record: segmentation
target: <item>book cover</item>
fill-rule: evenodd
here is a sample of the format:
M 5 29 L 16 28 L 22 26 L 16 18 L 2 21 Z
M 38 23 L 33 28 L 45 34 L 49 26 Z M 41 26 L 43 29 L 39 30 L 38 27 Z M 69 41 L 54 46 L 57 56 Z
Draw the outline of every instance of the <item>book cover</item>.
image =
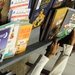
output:
M 62 38 L 63 38 L 68 35 L 69 35 L 69 33 L 73 30 L 71 29 L 75 28 L 75 10 L 70 8 L 69 7 L 68 12 L 65 18 L 61 28 L 57 36 L 57 37 Z
M 44 41 L 48 39 L 52 40 L 57 34 L 60 28 L 61 28 L 62 22 L 63 22 L 68 10 L 68 9 L 69 8 L 66 7 L 57 9 L 56 10 L 53 17 L 51 21 L 49 21 L 47 29 L 47 31 L 45 31 L 44 35 L 43 38 L 44 36 Z
M 45 37 L 44 36 L 47 31 L 49 27 L 48 23 L 52 20 L 53 16 L 55 11 L 54 10 L 50 10 L 46 16 L 40 28 L 40 35 L 39 40 L 42 41 L 43 41 Z
M 5 25 L 6 28 L 10 28 L 9 27 L 11 28 L 10 33 L 8 39 L 8 40 L 5 51 L 4 56 L 4 60 L 5 58 L 9 58 L 9 57 L 14 55 L 16 50 L 15 47 L 16 42 L 17 38 L 20 25 L 19 23 L 21 22 L 17 21 L 14 21 L 16 22 L 12 22 Z
M 10 32 L 10 28 L 1 28 L 0 26 L 0 62 L 2 62 L 4 55 L 4 54 L 6 47 L 8 39 Z
M 24 7 L 28 8 L 29 4 L 29 0 L 11 0 L 10 7 L 10 9 L 16 9 L 14 8 Z
M 10 0 L 0 0 L 0 25 L 5 24 L 7 22 L 8 14 L 9 10 Z
M 60 29 L 64 20 L 68 10 L 68 8 L 66 7 L 62 8 L 60 8 L 56 10 L 54 17 L 50 26 L 49 29 L 47 36 L 48 37 L 49 35 L 49 39 L 52 39 L 56 36 Z
M 12 10 L 10 18 L 10 21 L 15 21 L 25 19 L 29 17 L 30 9 L 26 9 L 23 7 L 19 8 L 17 8 Z
M 37 28 L 35 27 L 40 26 L 44 19 L 46 14 L 47 14 L 51 7 L 54 1 L 55 0 L 36 0 L 33 11 L 32 13 L 33 13 L 30 19 L 30 23 L 32 23 L 34 28 Z
M 53 8 L 57 8 L 62 6 L 62 5 L 65 0 L 55 0 L 53 6 Z
M 28 23 L 21 25 L 20 28 L 18 35 L 17 41 L 16 44 L 16 54 L 18 54 L 25 51 L 27 46 L 30 35 L 32 28 L 32 24 L 28 24 L 30 23 L 26 24 Z

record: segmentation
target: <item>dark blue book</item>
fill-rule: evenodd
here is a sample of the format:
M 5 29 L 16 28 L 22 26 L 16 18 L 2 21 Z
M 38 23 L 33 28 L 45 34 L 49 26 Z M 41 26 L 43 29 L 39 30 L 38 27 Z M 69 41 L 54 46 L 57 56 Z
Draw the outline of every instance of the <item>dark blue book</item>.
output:
M 5 28 L 7 29 L 0 29 L 0 60 L 1 62 L 5 51 L 5 50 L 8 40 L 8 39 L 10 32 L 10 28 Z
M 53 4 L 53 8 L 57 8 L 62 6 L 65 1 L 66 0 L 55 0 Z
M 36 28 L 38 25 L 39 24 L 41 24 L 40 21 L 42 22 L 44 18 L 52 6 L 54 1 L 55 0 L 36 0 L 33 11 L 31 12 L 33 13 L 30 19 L 30 23 L 34 24 L 35 24 Z M 40 15 L 41 15 L 41 16 L 40 17 Z M 33 22 L 34 22 L 35 23 L 33 23 Z
M 65 36 L 69 35 L 69 33 L 73 30 L 71 29 L 75 28 L 75 10 L 70 8 L 68 8 L 68 11 L 63 23 L 61 28 L 57 36 L 57 37 L 62 38 L 67 37 Z

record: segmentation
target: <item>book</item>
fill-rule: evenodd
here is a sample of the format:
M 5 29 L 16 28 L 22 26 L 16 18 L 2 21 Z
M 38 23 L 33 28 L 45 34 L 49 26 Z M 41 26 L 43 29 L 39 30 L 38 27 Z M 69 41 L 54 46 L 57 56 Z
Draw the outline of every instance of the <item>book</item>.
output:
M 6 29 L 7 28 L 12 28 L 10 30 L 10 34 L 9 35 L 7 44 L 5 49 L 4 58 L 3 59 L 10 57 L 15 55 L 15 50 L 16 52 L 15 46 L 17 38 L 20 25 L 19 23 L 21 22 L 18 21 L 14 21 L 16 22 L 11 22 L 7 24 L 4 25 Z
M 58 34 L 57 33 L 57 37 L 62 38 L 63 38 L 68 35 L 69 35 L 69 33 L 73 30 L 71 29 L 75 28 L 75 18 L 74 20 L 75 16 L 75 13 L 74 15 L 75 11 L 75 10 L 70 8 L 68 8 L 68 11 L 63 23 L 61 28 Z
M 28 8 L 29 4 L 29 0 L 11 0 L 10 7 L 11 10 L 17 8 L 21 7 L 25 7 Z
M 51 8 L 54 1 L 55 0 L 45 0 L 47 1 L 43 0 L 36 0 L 33 11 L 32 13 L 33 13 L 30 19 L 30 23 L 32 23 L 34 28 L 35 28 L 39 26 L 40 26 L 44 19 L 46 14 L 47 14 L 50 9 Z
M 52 19 L 55 12 L 56 11 L 52 9 L 52 10 L 49 11 L 44 20 L 40 28 L 40 34 L 39 41 L 43 41 L 45 37 L 44 36 L 47 31 L 48 31 L 49 25 L 48 24 Z
M 57 34 L 59 31 L 63 22 L 68 10 L 68 8 L 66 7 L 62 8 L 60 8 L 56 9 L 54 15 L 53 13 L 53 18 L 51 19 L 50 17 L 51 21 L 50 19 L 45 30 L 43 34 L 42 38 L 45 38 L 41 41 L 46 41 L 48 39 L 52 40 Z
M 30 9 L 27 9 L 23 7 L 19 8 L 17 8 L 12 10 L 11 12 L 10 21 L 15 21 L 19 20 L 26 19 L 29 17 Z
M 62 6 L 65 0 L 55 0 L 53 6 L 53 8 L 57 8 Z
M 4 59 L 12 57 L 16 54 L 20 53 L 24 51 L 26 50 L 24 49 L 26 49 L 29 38 L 32 27 L 32 24 L 29 23 L 29 20 L 20 20 L 16 21 L 9 23 L 5 25 L 7 29 L 8 28 L 10 27 L 11 28 L 8 40 L 5 51 L 4 55 Z M 18 50 L 18 48 L 19 48 L 19 49 Z
M 6 47 L 8 39 L 10 32 L 10 28 L 4 28 L 4 26 L 2 27 L 0 27 L 0 62 L 4 61 L 3 60 L 4 54 Z
M 9 7 L 10 5 L 10 0 L 1 0 L 0 3 L 0 25 L 2 25 L 8 22 L 7 18 L 8 18 Z
M 54 38 L 58 33 L 61 27 L 66 15 L 68 11 L 68 8 L 67 7 L 63 7 L 63 8 L 56 9 L 56 11 L 53 19 L 51 24 L 49 28 L 49 30 L 47 34 L 46 39 L 49 38 L 50 40 Z
M 25 23 L 21 25 L 19 31 L 17 40 L 16 45 L 16 53 L 14 54 L 18 54 L 24 52 L 26 49 L 29 39 L 32 28 L 32 24 L 28 23 Z

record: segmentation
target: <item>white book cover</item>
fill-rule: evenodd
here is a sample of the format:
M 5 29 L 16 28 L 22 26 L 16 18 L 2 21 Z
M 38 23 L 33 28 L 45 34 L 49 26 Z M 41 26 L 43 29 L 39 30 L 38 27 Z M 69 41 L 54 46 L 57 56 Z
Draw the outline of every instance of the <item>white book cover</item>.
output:
M 10 7 L 10 9 L 12 9 L 25 6 L 28 8 L 29 4 L 29 0 L 11 0 Z
M 7 26 L 5 27 L 7 28 L 11 27 L 11 28 L 8 40 L 7 44 L 4 55 L 4 58 L 6 58 L 15 54 L 16 48 L 15 50 L 15 46 L 17 38 L 20 25 L 19 23 L 12 22 L 14 23 Z

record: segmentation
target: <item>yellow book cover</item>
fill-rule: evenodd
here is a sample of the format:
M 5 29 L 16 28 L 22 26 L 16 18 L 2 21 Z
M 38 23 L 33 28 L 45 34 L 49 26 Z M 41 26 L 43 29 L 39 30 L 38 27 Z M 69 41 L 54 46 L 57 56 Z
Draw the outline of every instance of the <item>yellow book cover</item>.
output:
M 49 28 L 48 35 L 46 36 L 50 35 L 49 38 L 52 39 L 56 36 L 59 31 L 61 27 L 65 17 L 67 13 L 68 9 L 67 7 L 63 7 L 65 8 L 60 8 L 56 10 L 54 17 L 51 24 Z
M 16 44 L 16 54 L 18 54 L 25 51 L 27 46 L 27 45 L 30 35 L 32 28 L 32 24 L 27 24 L 25 25 L 21 25 L 18 35 L 17 41 Z

